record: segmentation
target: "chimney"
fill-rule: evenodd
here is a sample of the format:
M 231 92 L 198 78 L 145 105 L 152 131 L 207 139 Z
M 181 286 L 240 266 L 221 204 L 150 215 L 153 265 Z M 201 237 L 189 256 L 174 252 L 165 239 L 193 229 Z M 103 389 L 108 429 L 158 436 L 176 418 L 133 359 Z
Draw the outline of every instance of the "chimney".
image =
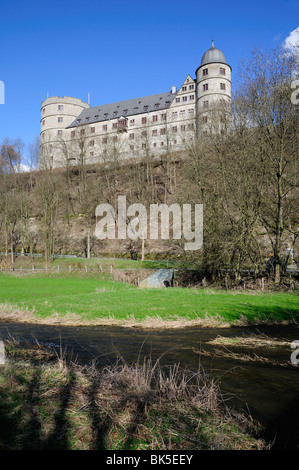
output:
M 172 94 L 176 93 L 177 89 L 176 90 L 176 86 L 172 86 L 171 89 L 171 94 Z

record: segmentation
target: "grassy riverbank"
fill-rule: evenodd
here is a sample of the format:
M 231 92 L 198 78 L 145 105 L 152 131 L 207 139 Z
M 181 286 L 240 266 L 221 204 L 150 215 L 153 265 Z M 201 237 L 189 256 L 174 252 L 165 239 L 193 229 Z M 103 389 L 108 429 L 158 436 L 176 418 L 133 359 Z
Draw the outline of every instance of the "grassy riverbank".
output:
M 0 366 L 0 450 L 95 450 L 99 449 L 116 450 L 159 450 L 220 449 L 260 450 L 265 448 L 265 442 L 258 436 L 259 425 L 247 417 L 228 409 L 220 399 L 220 394 L 216 385 L 205 377 L 203 372 L 195 373 L 182 370 L 177 366 L 164 370 L 149 360 L 131 365 L 119 362 L 100 371 L 93 368 L 83 368 L 72 364 L 68 365 L 54 354 L 43 352 L 38 345 L 32 351 L 19 349 L 15 344 L 6 343 L 7 357 L 6 366 Z
M 88 276 L 77 276 L 65 274 L 25 276 L 17 276 L 2 274 L 0 278 L 0 318 L 47 323 L 53 322 L 84 324 L 121 324 L 133 326 L 144 325 L 152 326 L 164 324 L 170 326 L 190 324 L 213 325 L 221 323 L 230 324 L 285 322 L 299 322 L 299 309 L 298 294 L 291 292 L 264 292 L 260 291 L 244 292 L 209 289 L 180 288 L 162 289 L 141 289 L 131 284 L 113 281 L 104 274 L 100 277 Z

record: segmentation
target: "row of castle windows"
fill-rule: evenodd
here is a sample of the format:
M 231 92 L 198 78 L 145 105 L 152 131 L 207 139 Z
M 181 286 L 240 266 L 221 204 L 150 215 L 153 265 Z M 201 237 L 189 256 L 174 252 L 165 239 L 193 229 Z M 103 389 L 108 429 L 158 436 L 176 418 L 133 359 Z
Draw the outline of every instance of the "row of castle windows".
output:
M 127 120 L 121 120 L 116 123 L 112 123 L 112 128 L 115 129 L 119 127 L 127 127 Z M 188 109 L 188 115 L 193 117 L 194 113 L 194 109 Z M 153 115 L 152 118 L 152 122 L 158 122 L 158 115 Z M 147 122 L 147 117 L 142 117 L 141 120 L 141 124 L 146 124 Z M 130 126 L 133 127 L 135 126 L 135 119 L 131 119 L 129 122 Z M 167 116 L 164 112 L 164 114 L 161 114 L 161 119 L 162 121 L 166 121 Z M 186 114 L 186 110 L 181 110 L 180 113 L 180 117 L 184 117 Z M 172 116 L 173 120 L 174 119 L 178 117 L 178 113 L 173 111 Z M 105 124 L 102 127 L 103 132 L 108 130 L 108 126 L 109 125 Z M 59 117 L 58 118 L 58 123 L 62 123 L 63 121 L 63 117 L 61 116 Z M 46 122 L 46 119 L 43 119 L 42 124 L 44 126 Z M 95 127 L 91 127 L 91 132 L 94 132 Z
M 219 69 L 219 73 L 222 75 L 226 75 L 226 71 L 224 67 L 220 67 Z M 202 74 L 203 76 L 207 76 L 208 74 L 208 68 L 204 68 L 206 69 L 203 69 Z
M 187 102 L 188 98 L 188 96 L 183 96 L 182 99 L 182 102 Z M 194 100 L 194 95 L 189 95 L 189 100 L 192 101 Z M 180 97 L 176 97 L 176 103 L 179 103 L 181 100 L 181 98 Z
M 183 132 L 187 130 L 194 130 L 194 125 L 193 123 L 189 123 L 186 127 L 186 125 L 181 125 L 179 129 Z M 171 129 L 172 133 L 177 133 L 178 131 L 178 126 L 173 126 Z M 160 135 L 166 135 L 166 128 L 162 128 L 161 130 L 160 128 Z M 156 129 L 152 130 L 152 136 L 158 136 L 158 131 L 159 130 Z M 64 131 L 60 129 L 56 131 L 58 136 L 62 136 Z M 130 133 L 129 135 L 129 139 L 133 139 L 135 138 L 135 134 L 134 133 Z M 109 138 L 105 137 L 103 138 L 102 139 L 102 143 L 107 143 Z M 146 137 L 147 133 L 148 132 L 144 131 L 141 133 L 142 137 Z M 85 129 L 81 129 L 80 131 L 80 135 L 84 135 L 85 133 Z M 71 138 L 75 138 L 75 131 L 71 131 Z M 90 147 L 94 145 L 94 140 L 91 140 L 89 143 Z M 117 140 L 117 136 L 112 136 L 115 141 Z M 92 132 L 95 132 L 95 128 L 91 128 Z M 44 132 L 42 135 L 42 139 L 44 139 Z
M 203 91 L 208 91 L 209 88 L 208 87 L 209 84 L 207 83 L 205 84 L 203 84 Z M 224 83 L 220 83 L 220 89 L 222 90 L 226 90 L 226 84 Z

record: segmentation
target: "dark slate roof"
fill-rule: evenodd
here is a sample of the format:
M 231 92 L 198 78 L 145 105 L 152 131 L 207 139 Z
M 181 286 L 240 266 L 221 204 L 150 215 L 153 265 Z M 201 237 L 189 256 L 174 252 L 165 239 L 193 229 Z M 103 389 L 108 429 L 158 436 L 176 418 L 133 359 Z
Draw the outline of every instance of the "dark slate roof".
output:
M 111 119 L 116 119 L 122 117 L 127 117 L 137 115 L 142 113 L 156 111 L 169 108 L 177 93 L 166 92 L 168 93 L 165 93 L 139 98 L 93 107 L 84 109 L 80 114 L 67 128 L 71 128 L 92 123 L 104 121 Z
M 200 67 L 211 63 L 219 63 L 226 64 L 228 65 L 225 59 L 225 57 L 222 51 L 214 47 L 214 42 L 212 42 L 212 47 L 203 54 L 201 62 Z

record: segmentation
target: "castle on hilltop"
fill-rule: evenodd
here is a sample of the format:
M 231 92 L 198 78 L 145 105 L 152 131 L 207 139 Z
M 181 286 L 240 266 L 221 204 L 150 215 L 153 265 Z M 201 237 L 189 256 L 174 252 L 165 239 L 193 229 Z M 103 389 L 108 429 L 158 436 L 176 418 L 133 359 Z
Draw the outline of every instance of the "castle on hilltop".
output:
M 203 54 L 201 62 L 195 73 L 196 79 L 188 75 L 179 89 L 173 86 L 169 92 L 93 107 L 77 98 L 67 97 L 50 97 L 43 101 L 41 107 L 41 162 L 54 168 L 67 166 L 67 164 L 92 163 L 109 161 L 115 158 L 134 158 L 159 155 L 168 151 L 181 151 L 199 136 L 208 132 L 215 118 L 215 111 L 230 115 L 231 93 L 231 68 L 226 61 L 223 52 L 216 48 L 213 41 L 212 47 Z

